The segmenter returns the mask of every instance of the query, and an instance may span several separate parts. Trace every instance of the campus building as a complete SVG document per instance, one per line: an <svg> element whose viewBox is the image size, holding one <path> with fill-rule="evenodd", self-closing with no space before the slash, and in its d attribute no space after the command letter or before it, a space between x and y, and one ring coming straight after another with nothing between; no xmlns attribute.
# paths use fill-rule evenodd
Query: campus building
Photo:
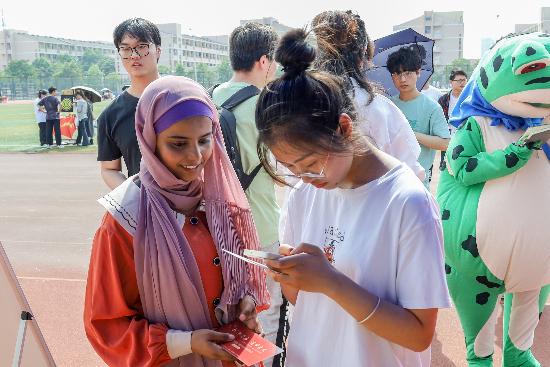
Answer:
<svg viewBox="0 0 550 367"><path fill-rule="evenodd" d="M87 49L93 50L115 59L115 67L118 72L121 68L120 60L112 42L94 41L85 41L46 36L32 34L22 30L5 29L0 32L0 70L4 70L11 61L24 60L31 62L38 58L43 57L48 59L54 61L62 55L67 55L75 57L81 57Z"/></svg>
<svg viewBox="0 0 550 367"><path fill-rule="evenodd" d="M0 70L4 70L11 61L24 60L31 62L41 57L54 61L62 55L67 55L75 57L81 57L87 49L101 52L103 55L114 58L116 71L121 74L126 73L122 66L120 58L112 42L77 40L31 34L26 31L6 29L0 32ZM158 65L164 65L173 70L179 62L185 67L193 67L200 63L212 66L220 64L224 58L228 56L228 46L205 38L182 34L180 24L174 23L167 24L157 24L161 33L162 52Z"/></svg>
<svg viewBox="0 0 550 367"><path fill-rule="evenodd" d="M157 24L161 34L162 53L159 61L159 65L164 65L174 70L179 63L188 68L193 67L200 63L212 66L220 64L224 58L228 58L228 45L224 44L206 37L201 37L183 34L181 30L182 26L177 23L169 23L165 24Z"/></svg>
<svg viewBox="0 0 550 367"><path fill-rule="evenodd" d="M434 69L439 70L444 69L446 65L451 65L452 61L459 58L463 58L463 44L464 32L463 11L443 12L425 11L423 15L393 27L394 32L408 28L411 28L417 32L435 41L433 52Z"/></svg>
<svg viewBox="0 0 550 367"><path fill-rule="evenodd" d="M542 7L540 11L540 22L536 23L519 24L515 24L515 33L525 33L541 31L541 32L550 33L550 7Z"/></svg>

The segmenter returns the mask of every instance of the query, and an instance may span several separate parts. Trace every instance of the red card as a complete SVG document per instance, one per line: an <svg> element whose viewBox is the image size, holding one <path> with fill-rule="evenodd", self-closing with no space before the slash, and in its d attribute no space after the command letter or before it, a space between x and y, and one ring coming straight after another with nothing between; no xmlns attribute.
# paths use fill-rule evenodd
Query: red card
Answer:
<svg viewBox="0 0 550 367"><path fill-rule="evenodd" d="M225 325L218 329L219 332L230 333L236 337L233 341L222 344L222 348L239 360L239 361L247 366L252 366L273 356L282 352L282 350L247 327L241 321L237 320L229 324Z"/></svg>

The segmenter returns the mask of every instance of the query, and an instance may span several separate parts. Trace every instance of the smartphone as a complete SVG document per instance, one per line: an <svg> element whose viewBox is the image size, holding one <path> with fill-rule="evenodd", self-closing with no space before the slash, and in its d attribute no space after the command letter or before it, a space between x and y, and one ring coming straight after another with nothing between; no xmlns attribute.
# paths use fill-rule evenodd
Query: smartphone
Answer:
<svg viewBox="0 0 550 367"><path fill-rule="evenodd" d="M279 259L283 256L278 254L263 251L247 249L245 249L242 254L248 257L272 260L277 260Z"/></svg>

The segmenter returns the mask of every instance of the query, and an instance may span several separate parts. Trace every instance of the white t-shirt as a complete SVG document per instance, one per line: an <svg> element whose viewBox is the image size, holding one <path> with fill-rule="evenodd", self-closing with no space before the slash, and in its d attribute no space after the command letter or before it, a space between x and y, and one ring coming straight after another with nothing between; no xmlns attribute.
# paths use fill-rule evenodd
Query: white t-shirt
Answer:
<svg viewBox="0 0 550 367"><path fill-rule="evenodd" d="M371 138L371 142L379 149L405 163L411 168L422 182L425 178L425 171L417 160L420 153L420 147L412 129L406 118L398 107L389 99L377 93L371 103L367 105L369 96L365 90L359 87L355 80L351 79L354 87L354 100L359 129L367 136Z"/></svg>
<svg viewBox="0 0 550 367"><path fill-rule="evenodd" d="M451 115L453 110L458 100L458 97L455 97L451 91L449 101L449 106L448 113L450 117ZM453 126L454 125L449 124L451 135L455 134L453 133L458 129Z"/></svg>
<svg viewBox="0 0 550 367"><path fill-rule="evenodd" d="M400 164L381 178L355 189L343 189L323 190L302 182L291 194L288 204L288 218L283 233L282 243L297 245L301 243L314 244L333 254L334 266L352 280L385 300L409 309L445 308L450 306L444 268L442 228L436 203L424 186L405 165ZM300 291L296 303L289 334L286 367L350 366L373 367L424 367L430 365L430 350L418 353L392 343L376 335L363 326L331 299L322 294Z"/></svg>
<svg viewBox="0 0 550 367"><path fill-rule="evenodd" d="M46 112L41 111L39 108L38 103L39 103L41 99L40 98L36 98L33 103L34 105L35 118L38 123L46 122Z"/></svg>
<svg viewBox="0 0 550 367"><path fill-rule="evenodd" d="M443 94L441 90L430 85L429 85L427 89L422 89L421 92L422 93L426 95L436 102L438 102L438 100Z"/></svg>

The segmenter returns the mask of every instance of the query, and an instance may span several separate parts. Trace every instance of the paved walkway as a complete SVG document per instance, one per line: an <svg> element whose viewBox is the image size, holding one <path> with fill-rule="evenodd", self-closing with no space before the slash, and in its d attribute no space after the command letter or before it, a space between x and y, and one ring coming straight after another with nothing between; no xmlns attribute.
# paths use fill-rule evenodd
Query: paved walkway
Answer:
<svg viewBox="0 0 550 367"><path fill-rule="evenodd" d="M103 210L95 200L108 190L99 177L99 170L93 154L0 154L0 237L28 299L55 360L59 366L104 366L87 342L82 325L82 314L86 275L93 235L103 214ZM433 347L433 367L463 367L464 350L462 333L454 309L440 312L436 338ZM535 353L544 366L550 366L550 309L542 319L537 332ZM497 337L495 366L500 366L500 337ZM498 335L502 331L499 324Z"/></svg>

